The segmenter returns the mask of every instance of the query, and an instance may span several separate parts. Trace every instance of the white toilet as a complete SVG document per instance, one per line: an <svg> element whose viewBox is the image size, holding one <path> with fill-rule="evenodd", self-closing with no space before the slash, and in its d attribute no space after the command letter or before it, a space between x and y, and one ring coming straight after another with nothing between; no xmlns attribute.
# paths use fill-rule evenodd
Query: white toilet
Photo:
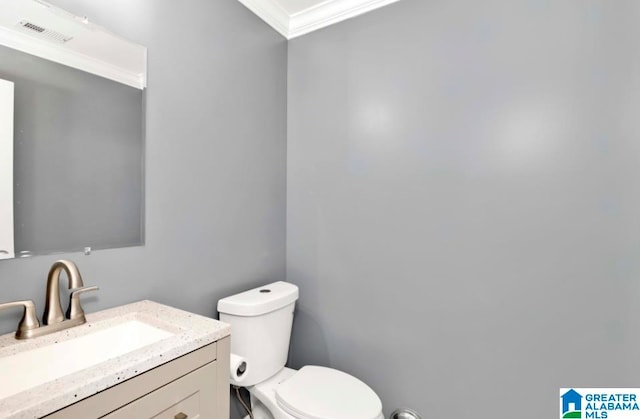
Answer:
<svg viewBox="0 0 640 419"><path fill-rule="evenodd" d="M298 298L298 289L295 285L280 281L225 298L217 302L221 321L231 324L231 353L244 357L248 367L245 374L238 381L230 380L233 385L245 387L249 390L254 419L384 419L381 401L374 391L363 382L348 374L334 369L316 366L306 366L297 371L286 367L295 303Z"/></svg>

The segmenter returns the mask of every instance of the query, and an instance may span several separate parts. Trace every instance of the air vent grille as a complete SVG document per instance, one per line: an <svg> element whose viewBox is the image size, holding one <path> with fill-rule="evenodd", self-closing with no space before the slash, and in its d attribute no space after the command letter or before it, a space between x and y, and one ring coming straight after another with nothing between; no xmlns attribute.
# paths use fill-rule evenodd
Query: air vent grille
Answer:
<svg viewBox="0 0 640 419"><path fill-rule="evenodd" d="M41 33L46 31L47 30L34 24L28 22L24 22L23 25L26 29L30 29Z"/></svg>
<svg viewBox="0 0 640 419"><path fill-rule="evenodd" d="M25 20L22 20L18 23L24 32L27 32L40 38L49 40L54 42L61 43L65 43L69 41L74 38L72 36L68 36L53 30L48 29L33 23Z"/></svg>

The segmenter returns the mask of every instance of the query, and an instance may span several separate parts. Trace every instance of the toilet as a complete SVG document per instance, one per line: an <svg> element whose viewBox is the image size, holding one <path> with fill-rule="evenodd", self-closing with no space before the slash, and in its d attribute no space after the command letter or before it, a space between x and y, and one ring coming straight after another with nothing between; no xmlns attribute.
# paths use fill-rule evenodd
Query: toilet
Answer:
<svg viewBox="0 0 640 419"><path fill-rule="evenodd" d="M247 363L247 371L235 380L231 377L231 384L247 388L250 394L253 419L384 419L381 401L371 388L356 378L339 370L318 366L305 366L298 370L286 368L295 304L299 294L297 286L279 281L219 300L218 305L220 320L231 325L231 352L244 358Z"/></svg>

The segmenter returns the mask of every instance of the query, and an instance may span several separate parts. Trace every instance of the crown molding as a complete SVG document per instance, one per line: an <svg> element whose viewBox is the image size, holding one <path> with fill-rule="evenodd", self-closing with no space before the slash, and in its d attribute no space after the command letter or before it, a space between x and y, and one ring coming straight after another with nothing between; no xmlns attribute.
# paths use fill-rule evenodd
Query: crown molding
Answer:
<svg viewBox="0 0 640 419"><path fill-rule="evenodd" d="M401 0L325 0L317 5L290 15L278 4L277 0L238 0L289 40L316 30L365 13Z"/></svg>
<svg viewBox="0 0 640 419"><path fill-rule="evenodd" d="M106 78L143 90L146 86L146 75L129 70L83 54L75 51L63 48L55 44L42 41L31 36L12 30L0 26L0 44L19 51L23 52L61 64L97 75Z"/></svg>
<svg viewBox="0 0 640 419"><path fill-rule="evenodd" d="M321 3L314 7L307 9L295 14L290 17L289 25L288 40L316 30L357 16L382 7L400 0L329 0Z"/></svg>

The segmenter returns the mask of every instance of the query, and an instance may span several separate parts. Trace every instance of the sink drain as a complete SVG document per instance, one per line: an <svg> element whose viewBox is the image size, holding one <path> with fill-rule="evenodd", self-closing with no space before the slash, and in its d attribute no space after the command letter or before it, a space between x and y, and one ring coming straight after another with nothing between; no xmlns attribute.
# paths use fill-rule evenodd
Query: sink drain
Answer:
<svg viewBox="0 0 640 419"><path fill-rule="evenodd" d="M406 408L402 408L396 410L391 414L390 419L422 419L420 415L415 411L411 409Z"/></svg>

